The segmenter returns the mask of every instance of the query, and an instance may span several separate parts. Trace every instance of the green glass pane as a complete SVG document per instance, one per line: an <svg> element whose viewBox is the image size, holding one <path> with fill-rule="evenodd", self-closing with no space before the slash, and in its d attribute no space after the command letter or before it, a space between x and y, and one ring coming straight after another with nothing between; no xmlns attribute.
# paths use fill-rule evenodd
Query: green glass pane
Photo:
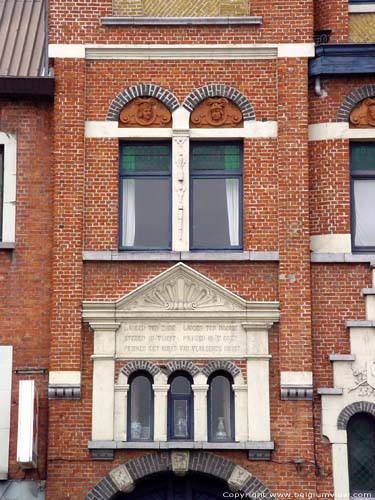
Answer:
<svg viewBox="0 0 375 500"><path fill-rule="evenodd" d="M351 170L353 171L362 170L367 171L371 171L375 170L375 143L351 143Z"/></svg>
<svg viewBox="0 0 375 500"><path fill-rule="evenodd" d="M163 144L153 143L155 144L143 145L130 145L124 144L122 147L122 160L121 169L123 173L138 172L148 173L157 172L169 172L171 164L171 144Z"/></svg>
<svg viewBox="0 0 375 500"><path fill-rule="evenodd" d="M212 144L208 145L203 143L194 143L192 146L192 160L191 162L193 171L208 170L236 171L240 169L240 144Z"/></svg>

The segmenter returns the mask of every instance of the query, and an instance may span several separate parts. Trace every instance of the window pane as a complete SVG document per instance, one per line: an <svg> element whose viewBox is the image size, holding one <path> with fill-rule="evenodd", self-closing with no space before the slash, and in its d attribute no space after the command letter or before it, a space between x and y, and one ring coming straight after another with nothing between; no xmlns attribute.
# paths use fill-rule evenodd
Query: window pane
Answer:
<svg viewBox="0 0 375 500"><path fill-rule="evenodd" d="M134 378L131 384L130 419L130 437L132 440L145 439L151 439L151 411L152 389L150 380L146 377L141 375Z"/></svg>
<svg viewBox="0 0 375 500"><path fill-rule="evenodd" d="M191 150L191 163L193 171L206 170L238 171L240 168L240 144L212 144L208 145L203 143L192 143Z"/></svg>
<svg viewBox="0 0 375 500"><path fill-rule="evenodd" d="M171 163L171 143L151 143L146 145L142 144L137 145L122 144L122 150L121 173L144 172L142 173L163 172L167 173L170 171Z"/></svg>
<svg viewBox="0 0 375 500"><path fill-rule="evenodd" d="M174 420L173 424L174 428L174 434L173 432L174 437L179 438L188 438L188 405L186 400L173 400L174 410Z"/></svg>
<svg viewBox="0 0 375 500"><path fill-rule="evenodd" d="M169 207L170 195L170 182L169 178L141 178L129 179L127 178L122 180L123 186L123 221L122 246L141 248L159 248L166 249L170 247L170 211Z"/></svg>
<svg viewBox="0 0 375 500"><path fill-rule="evenodd" d="M210 385L210 414L211 418L210 425L210 429L211 439L215 441L226 440L232 439L231 424L231 389L229 380L226 377L218 375L213 378Z"/></svg>
<svg viewBox="0 0 375 500"><path fill-rule="evenodd" d="M351 142L351 168L352 172L358 170L372 171L375 170L375 143L359 143Z"/></svg>
<svg viewBox="0 0 375 500"><path fill-rule="evenodd" d="M189 381L186 377L182 376L177 376L173 381L171 385L171 390L172 394L189 395L191 391L191 386Z"/></svg>
<svg viewBox="0 0 375 500"><path fill-rule="evenodd" d="M375 246L375 180L365 179L367 180L354 180L354 194L355 230L354 240L355 246Z"/></svg>
<svg viewBox="0 0 375 500"><path fill-rule="evenodd" d="M351 493L360 492L368 492L375 493L375 445L374 441L375 435L375 419L369 415L363 413L353 416L350 420L348 426L348 447L349 465L350 487Z"/></svg>
<svg viewBox="0 0 375 500"><path fill-rule="evenodd" d="M192 178L193 188L193 213L192 244L193 248L202 248L211 249L237 247L239 246L239 179L212 178Z"/></svg>

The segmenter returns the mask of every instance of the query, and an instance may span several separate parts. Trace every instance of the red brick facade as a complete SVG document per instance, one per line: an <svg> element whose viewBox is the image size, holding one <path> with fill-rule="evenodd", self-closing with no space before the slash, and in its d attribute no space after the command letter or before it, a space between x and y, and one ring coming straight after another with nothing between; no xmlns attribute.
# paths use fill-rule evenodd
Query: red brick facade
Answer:
<svg viewBox="0 0 375 500"><path fill-rule="evenodd" d="M102 26L98 20L112 15L112 0L49 0L49 43L57 47L62 44L97 45L163 44L167 45L291 44L271 57L169 59L88 57L65 47L50 62L55 78L54 103L0 100L0 132L17 132L17 189L15 250L0 249L0 344L13 346L13 366L9 479L47 480L45 500L78 500L103 498L94 487L116 467L158 450L114 449L114 460L94 459L87 445L92 439L94 331L82 317L83 302L114 303L181 261L189 267L248 302L279 302L280 318L269 330L269 401L272 450L271 460L249 460L246 450L207 450L247 470L273 493L286 493L312 499L333 492L334 482L331 442L321 433L321 398L316 389L334 387L332 354L352 354L347 321L366 319L365 301L360 289L372 287L371 257L356 262L351 250L311 252L310 237L345 236L350 239L351 215L349 137L309 140L309 125L336 124L338 111L346 96L363 85L375 84L375 76L354 76L322 78L323 97L318 97L308 77L308 60L303 44L313 45L313 30L332 29L331 43L348 43L348 9L346 0L303 2L251 0L250 16L263 16L262 25L208 26ZM256 126L277 122L277 134L243 135L243 251L207 255L178 257L171 252L142 258L118 251L120 219L119 210L119 142L127 139L118 135L91 136L86 132L89 121L108 127L107 112L117 95L131 86L150 83L172 92L181 106L188 94L208 84L228 85L243 94L254 109ZM16 462L18 399L18 379L35 378L40 396L38 469L22 472ZM81 372L80 398L48 397L48 372ZM281 372L313 373L313 399L282 397ZM249 380L245 359L228 359L239 367L246 384ZM43 368L45 373L21 375L15 371L22 368ZM115 380L128 359L115 359ZM202 356L196 363L200 369L209 361ZM165 367L166 359L153 360L158 367Z"/></svg>

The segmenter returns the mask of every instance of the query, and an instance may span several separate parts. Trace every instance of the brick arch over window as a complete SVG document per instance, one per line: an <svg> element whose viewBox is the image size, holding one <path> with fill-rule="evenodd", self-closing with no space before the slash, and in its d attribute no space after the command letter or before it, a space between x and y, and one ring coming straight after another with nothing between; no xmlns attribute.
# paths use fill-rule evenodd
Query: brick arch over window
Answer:
<svg viewBox="0 0 375 500"><path fill-rule="evenodd" d="M188 372L192 377L194 377L198 374L200 370L199 369L193 362L184 360L175 360L177 361L172 361L166 364L166 371L167 375L171 375L173 372L181 370Z"/></svg>
<svg viewBox="0 0 375 500"><path fill-rule="evenodd" d="M114 469L98 483L93 487L84 500L112 500L121 492L130 493L136 486L137 481L144 479L156 474L178 471L175 466L172 453L159 452L152 454L148 454L128 462ZM228 490L246 494L243 496L262 498L272 500L274 498L270 490L259 480L244 468L237 466L234 462L210 453L202 452L177 452L179 456L183 454L187 461L185 472L202 473L228 483ZM177 464L182 463L178 460Z"/></svg>
<svg viewBox="0 0 375 500"><path fill-rule="evenodd" d="M351 417L357 413L361 413L364 412L369 414L375 417L375 404L370 402L362 401L360 402L356 402L349 405L344 408L341 412L338 417L337 424L337 428L340 430L346 430L349 421Z"/></svg>
<svg viewBox="0 0 375 500"><path fill-rule="evenodd" d="M240 369L233 363L229 361L217 360L215 361L210 361L202 370L203 373L208 377L213 373L220 370L228 372L234 378L241 373Z"/></svg>
<svg viewBox="0 0 375 500"><path fill-rule="evenodd" d="M210 84L194 90L193 90L186 98L182 106L190 112L203 100L210 97L224 97L230 100L235 104L236 104L242 113L244 121L255 120L255 112L251 104L246 97L246 96L237 90L227 85L221 84Z"/></svg>
<svg viewBox="0 0 375 500"><path fill-rule="evenodd" d="M135 372L141 370L145 371L149 373L153 376L157 375L160 371L158 367L151 362L149 361L139 360L135 360L137 361L131 361L124 366L121 370L121 373L125 375L125 376L129 376L130 374Z"/></svg>
<svg viewBox="0 0 375 500"><path fill-rule="evenodd" d="M110 106L107 113L106 121L118 121L120 113L124 106L137 97L153 97L159 100L172 112L179 107L179 103L176 97L169 91L160 87L160 86L153 84L139 84L134 86L129 87L121 92L115 97Z"/></svg>
<svg viewBox="0 0 375 500"><path fill-rule="evenodd" d="M375 85L364 85L347 95L341 105L338 111L337 118L337 122L348 122L350 114L357 104L366 98L375 96Z"/></svg>

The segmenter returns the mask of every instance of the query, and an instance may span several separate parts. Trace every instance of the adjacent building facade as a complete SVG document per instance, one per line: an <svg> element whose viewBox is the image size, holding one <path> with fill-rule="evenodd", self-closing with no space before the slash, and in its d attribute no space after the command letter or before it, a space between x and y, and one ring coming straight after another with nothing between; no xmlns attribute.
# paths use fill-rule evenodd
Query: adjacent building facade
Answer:
<svg viewBox="0 0 375 500"><path fill-rule="evenodd" d="M34 2L2 0L1 36L11 41L12 22L29 12L28 27L37 8L43 9L35 25L42 29L48 12L48 64L37 76L50 89L42 99L30 90L16 95L21 75L2 71L0 130L3 186L2 201L0 360L4 381L0 387L4 411L0 422L1 458L0 498L43 498L57 500L162 499L269 498L288 493L301 498L375 496L375 330L373 272L375 245L374 207L375 131L374 25L375 2L342 0L306 2L223 0L166 2L118 0L62 1ZM15 39L2 58L28 53L29 43L18 49ZM20 449L27 433L31 448Z"/></svg>

